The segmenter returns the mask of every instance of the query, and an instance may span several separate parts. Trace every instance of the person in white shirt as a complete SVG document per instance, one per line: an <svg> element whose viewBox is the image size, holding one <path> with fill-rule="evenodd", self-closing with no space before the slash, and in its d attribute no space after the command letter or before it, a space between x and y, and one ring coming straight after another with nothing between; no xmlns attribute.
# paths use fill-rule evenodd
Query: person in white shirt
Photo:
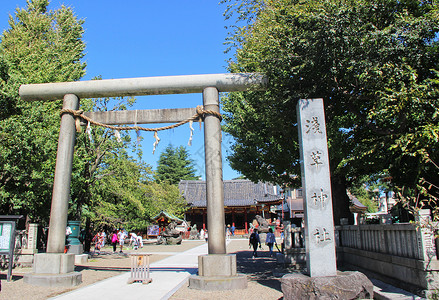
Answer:
<svg viewBox="0 0 439 300"><path fill-rule="evenodd" d="M274 236L272 228L269 228L269 231L266 236L266 245L267 245L269 249L269 254L271 258L273 255L273 247L276 242L275 238L275 234Z"/></svg>

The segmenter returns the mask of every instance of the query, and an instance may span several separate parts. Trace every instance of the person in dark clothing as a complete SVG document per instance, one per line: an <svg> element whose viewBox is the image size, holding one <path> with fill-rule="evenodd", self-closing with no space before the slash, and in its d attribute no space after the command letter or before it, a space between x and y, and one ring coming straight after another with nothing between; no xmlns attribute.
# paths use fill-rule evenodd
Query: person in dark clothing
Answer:
<svg viewBox="0 0 439 300"><path fill-rule="evenodd" d="M251 246L253 247L253 251L252 258L258 257L257 256L257 250L258 244L261 249L261 244L259 235L257 229L254 229L254 230L250 236L249 239L249 247Z"/></svg>

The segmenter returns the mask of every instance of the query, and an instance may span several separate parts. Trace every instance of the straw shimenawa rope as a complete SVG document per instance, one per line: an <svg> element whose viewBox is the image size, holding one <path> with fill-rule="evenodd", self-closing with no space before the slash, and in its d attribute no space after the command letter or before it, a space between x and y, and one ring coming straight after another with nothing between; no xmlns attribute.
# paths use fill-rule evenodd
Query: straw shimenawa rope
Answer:
<svg viewBox="0 0 439 300"><path fill-rule="evenodd" d="M95 121L88 117L84 115L82 110L63 109L60 111L60 115L67 113L71 114L75 117L76 121L76 125L77 131L81 132L80 128L79 119L83 119L91 124L98 126L115 130L133 130L140 131L138 130L153 132L161 131L175 128L185 124L191 121L201 120L204 119L205 115L213 115L217 117L222 121L222 117L220 113L210 110L206 110L201 106L196 106L196 114L189 118L185 120L179 122L172 125L156 128L146 128L138 126L114 126L102 123Z"/></svg>

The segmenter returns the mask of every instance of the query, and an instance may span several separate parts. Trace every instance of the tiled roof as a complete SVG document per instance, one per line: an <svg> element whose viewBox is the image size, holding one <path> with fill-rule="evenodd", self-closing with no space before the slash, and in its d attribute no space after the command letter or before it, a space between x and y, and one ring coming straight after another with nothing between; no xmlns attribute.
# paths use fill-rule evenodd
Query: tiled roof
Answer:
<svg viewBox="0 0 439 300"><path fill-rule="evenodd" d="M165 217L171 220L183 222L184 220L181 219L173 215L162 210L162 211L151 219L156 220L162 217Z"/></svg>
<svg viewBox="0 0 439 300"><path fill-rule="evenodd" d="M260 203L275 202L281 199L281 195L276 195L275 187L272 184L259 182L255 184L251 181L247 180L227 180L223 182L224 184L224 206L248 206ZM196 207L206 207L206 181L198 181L182 180L179 184L179 191L190 205Z"/></svg>
<svg viewBox="0 0 439 300"><path fill-rule="evenodd" d="M367 209L367 207L358 200L355 196L350 193L350 191L347 191L347 194L351 202L350 208L351 212L365 212Z"/></svg>

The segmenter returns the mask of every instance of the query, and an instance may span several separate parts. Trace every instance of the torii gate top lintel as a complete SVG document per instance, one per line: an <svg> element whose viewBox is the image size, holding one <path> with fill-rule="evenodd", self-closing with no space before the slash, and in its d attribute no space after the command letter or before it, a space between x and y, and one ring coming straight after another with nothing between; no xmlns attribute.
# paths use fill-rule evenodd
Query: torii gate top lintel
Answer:
<svg viewBox="0 0 439 300"><path fill-rule="evenodd" d="M73 94L80 98L93 98L110 97L131 96L173 94L198 93L202 93L205 88L210 87L214 87L220 92L225 92L244 91L250 89L254 90L263 86L267 81L266 77L259 73L228 73L224 74L213 74L168 76L146 77L135 78L111 79L53 83L31 84L20 85L19 94L22 99L27 101L50 100L57 100L62 99L67 94Z"/></svg>

